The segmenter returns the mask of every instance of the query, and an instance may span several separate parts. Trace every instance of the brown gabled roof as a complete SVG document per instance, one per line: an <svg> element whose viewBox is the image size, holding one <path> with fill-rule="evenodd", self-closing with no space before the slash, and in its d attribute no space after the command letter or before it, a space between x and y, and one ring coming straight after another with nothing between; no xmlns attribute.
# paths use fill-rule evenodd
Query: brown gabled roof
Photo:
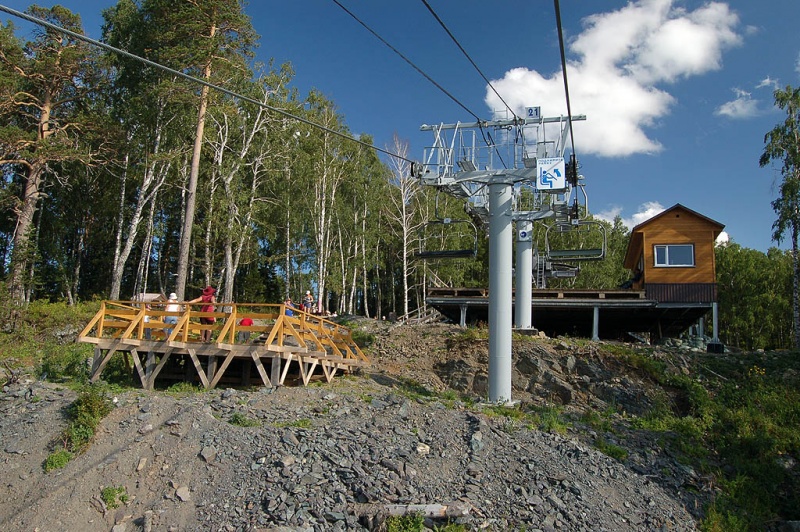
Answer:
<svg viewBox="0 0 800 532"><path fill-rule="evenodd" d="M636 257L628 257L636 246L633 246L634 243L640 243L642 238L642 229L647 225L664 216L678 209L693 215L709 223L710 225L715 226L714 232L716 237L724 230L725 225L718 222L682 205L678 203L673 206L650 218L632 228L630 237L624 258L624 263L625 267L632 268L635 264Z"/></svg>
<svg viewBox="0 0 800 532"><path fill-rule="evenodd" d="M702 219L717 227L720 232L724 229L725 225L703 215L678 203L671 207L635 226L631 231L632 234L636 232L646 225L660 218L677 209L681 209Z"/></svg>

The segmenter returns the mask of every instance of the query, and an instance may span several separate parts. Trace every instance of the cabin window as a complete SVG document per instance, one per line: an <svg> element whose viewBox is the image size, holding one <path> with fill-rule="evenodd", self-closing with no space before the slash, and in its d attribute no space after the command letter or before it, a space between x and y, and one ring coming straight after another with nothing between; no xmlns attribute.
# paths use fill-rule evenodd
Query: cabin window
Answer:
<svg viewBox="0 0 800 532"><path fill-rule="evenodd" d="M684 244L680 245L658 245L654 246L655 264L656 267L692 267L695 265L694 260L694 248L693 244Z"/></svg>

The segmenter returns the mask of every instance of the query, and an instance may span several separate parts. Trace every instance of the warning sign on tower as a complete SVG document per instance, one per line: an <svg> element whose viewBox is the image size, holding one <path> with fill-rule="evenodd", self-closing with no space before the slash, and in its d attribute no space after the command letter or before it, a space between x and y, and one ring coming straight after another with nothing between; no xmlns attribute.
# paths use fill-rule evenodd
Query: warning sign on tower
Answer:
<svg viewBox="0 0 800 532"><path fill-rule="evenodd" d="M537 190L560 190L566 188L565 167L565 161L563 157L561 158L542 158L537 160L537 169L538 173L537 180Z"/></svg>

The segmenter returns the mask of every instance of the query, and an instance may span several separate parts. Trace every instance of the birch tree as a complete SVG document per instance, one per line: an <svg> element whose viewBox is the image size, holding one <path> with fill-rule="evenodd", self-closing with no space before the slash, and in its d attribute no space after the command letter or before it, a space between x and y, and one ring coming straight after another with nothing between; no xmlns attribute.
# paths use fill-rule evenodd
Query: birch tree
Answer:
<svg viewBox="0 0 800 532"><path fill-rule="evenodd" d="M781 160L781 181L778 186L779 196L771 202L777 218L773 225L773 240L781 242L788 233L791 243L793 274L792 320L794 333L794 347L800 350L800 259L798 255L798 236L800 230L800 89L786 85L785 89L778 89L774 92L775 104L787 113L785 121L777 125L764 136L765 148L758 162L762 167Z"/></svg>
<svg viewBox="0 0 800 532"><path fill-rule="evenodd" d="M388 150L400 156L390 158L390 165L392 172L388 178L393 190L389 197L392 208L387 214L393 232L399 236L401 245L400 259L401 263L401 270L403 315L409 315L409 297L410 289L409 280L414 274L415 266L411 264L409 258L416 245L421 222L416 216L415 201L420 189L419 181L412 177L408 160L408 142L401 139L394 133L392 147Z"/></svg>

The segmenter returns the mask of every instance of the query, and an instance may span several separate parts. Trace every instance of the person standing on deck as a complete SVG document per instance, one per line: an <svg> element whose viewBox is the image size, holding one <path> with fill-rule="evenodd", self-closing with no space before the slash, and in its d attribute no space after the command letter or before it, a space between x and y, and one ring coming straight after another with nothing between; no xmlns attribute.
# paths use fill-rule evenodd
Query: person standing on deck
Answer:
<svg viewBox="0 0 800 532"><path fill-rule="evenodd" d="M200 310L202 312L215 312L215 307L216 299L214 295L216 291L213 287L208 286L202 290L202 295L188 302L189 303L203 303ZM212 329L203 329L201 332L201 341L206 342L210 342L212 334ZM211 316L211 317L200 317L200 323L204 325L213 325L215 322L215 317Z"/></svg>

